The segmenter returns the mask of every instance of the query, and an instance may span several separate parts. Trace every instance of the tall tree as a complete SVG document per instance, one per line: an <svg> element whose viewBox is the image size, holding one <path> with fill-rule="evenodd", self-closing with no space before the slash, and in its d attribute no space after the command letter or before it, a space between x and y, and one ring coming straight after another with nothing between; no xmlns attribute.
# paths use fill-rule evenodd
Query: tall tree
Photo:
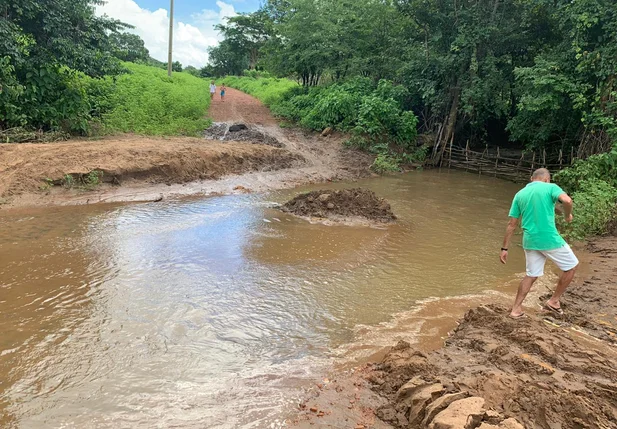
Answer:
<svg viewBox="0 0 617 429"><path fill-rule="evenodd" d="M248 56L249 62L249 69L255 69L258 63L260 51L268 40L272 32L272 23L267 13L262 8L254 13L246 14L241 14L226 19L226 24L219 24L215 28L221 32L229 44L236 50Z"/></svg>
<svg viewBox="0 0 617 429"><path fill-rule="evenodd" d="M79 85L76 71L95 77L122 72L120 61L113 56L113 45L109 35L129 27L118 21L94 15L94 7L99 4L100 0L0 0L0 50L1 76L5 86L0 93L0 128L16 126L30 126L40 128L56 128L62 126L81 131L86 130L89 108L83 88Z"/></svg>
<svg viewBox="0 0 617 429"><path fill-rule="evenodd" d="M235 49L235 47L231 42L224 40L218 45L208 49L209 57L209 63L212 67L211 71L215 76L236 75L241 75L244 70L248 68L249 64L249 59L247 53L243 51Z"/></svg>
<svg viewBox="0 0 617 429"><path fill-rule="evenodd" d="M120 70L117 60L113 57L111 41L109 35L129 27L119 21L94 15L94 6L102 4L102 0L56 0L43 2L36 0L0 0L0 38L4 52L0 52L1 56L12 53L23 53L14 57L17 64L26 60L30 63L64 65L92 76L102 76L109 73L115 73Z"/></svg>
<svg viewBox="0 0 617 429"><path fill-rule="evenodd" d="M124 61L135 62L147 62L149 58L149 52L145 45L143 40L136 34L125 32L120 33L112 32L110 35L110 40L113 50L112 52L114 56Z"/></svg>
<svg viewBox="0 0 617 429"><path fill-rule="evenodd" d="M488 143L507 144L508 140L528 148L548 149L548 153L557 153L578 145L581 155L607 150L617 139L617 10L613 0L267 0L258 12L241 16L220 27L226 40L211 54L218 73L240 73L244 68L237 65L242 58L251 67L260 66L275 75L298 79L303 85L310 86L362 76L375 80L388 79L405 86L409 94L405 103L418 114L420 131L435 135L436 146L442 149L451 142L481 145Z"/></svg>

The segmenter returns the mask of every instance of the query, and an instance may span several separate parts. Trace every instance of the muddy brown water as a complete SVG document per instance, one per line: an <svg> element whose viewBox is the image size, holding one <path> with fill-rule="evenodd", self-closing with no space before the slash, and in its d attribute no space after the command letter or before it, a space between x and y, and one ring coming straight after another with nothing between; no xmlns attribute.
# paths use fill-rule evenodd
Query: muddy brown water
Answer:
<svg viewBox="0 0 617 429"><path fill-rule="evenodd" d="M328 226L291 217L270 207L272 202L284 202L299 191L186 199L157 203L49 208L0 214L0 426L26 428L168 428L247 428L280 427L306 386L323 376L335 363L363 359L399 338L429 342L439 340L440 329L422 329L426 322L460 310L511 284L524 267L522 252L512 252L510 264L504 267L496 262L510 201L518 185L455 171L426 171L347 184L330 184L331 188L366 186L388 200L400 221L388 227Z"/></svg>

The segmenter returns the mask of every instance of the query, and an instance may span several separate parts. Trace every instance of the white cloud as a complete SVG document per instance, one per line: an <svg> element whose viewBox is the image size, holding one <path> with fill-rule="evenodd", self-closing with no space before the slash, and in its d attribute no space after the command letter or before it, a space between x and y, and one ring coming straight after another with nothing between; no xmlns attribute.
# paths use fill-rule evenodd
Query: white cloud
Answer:
<svg viewBox="0 0 617 429"><path fill-rule="evenodd" d="M208 59L207 47L217 45L220 39L213 26L222 22L227 17L236 16L234 6L219 0L216 3L219 9L218 11L207 9L191 17L191 22L185 23L174 19L173 59L181 62L184 66L191 65L198 67L205 65ZM152 57L161 61L167 62L168 37L169 19L167 10L163 9L152 11L142 8L132 0L107 0L105 4L97 7L97 14L109 16L127 23L135 27L132 31L140 36L143 40Z"/></svg>

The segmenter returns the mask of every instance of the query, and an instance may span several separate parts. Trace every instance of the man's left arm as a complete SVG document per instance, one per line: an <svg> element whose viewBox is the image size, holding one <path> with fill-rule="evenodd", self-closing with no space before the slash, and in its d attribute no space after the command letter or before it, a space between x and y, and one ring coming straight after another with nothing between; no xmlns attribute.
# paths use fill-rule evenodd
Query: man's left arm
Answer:
<svg viewBox="0 0 617 429"><path fill-rule="evenodd" d="M555 213L559 215L563 214L565 221L569 223L572 222L573 216L572 218L573 202L570 196L565 192L557 185L554 185L554 188L552 192L552 197L556 204L555 209ZM558 208L557 203L562 207Z"/></svg>

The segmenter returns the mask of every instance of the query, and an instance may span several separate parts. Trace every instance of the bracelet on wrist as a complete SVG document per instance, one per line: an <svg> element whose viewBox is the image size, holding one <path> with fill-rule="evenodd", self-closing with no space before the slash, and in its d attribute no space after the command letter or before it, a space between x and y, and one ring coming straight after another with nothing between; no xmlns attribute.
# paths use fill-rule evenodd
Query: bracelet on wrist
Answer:
<svg viewBox="0 0 617 429"><path fill-rule="evenodd" d="M501 251L508 251L508 248L503 248L502 246Z"/></svg>

